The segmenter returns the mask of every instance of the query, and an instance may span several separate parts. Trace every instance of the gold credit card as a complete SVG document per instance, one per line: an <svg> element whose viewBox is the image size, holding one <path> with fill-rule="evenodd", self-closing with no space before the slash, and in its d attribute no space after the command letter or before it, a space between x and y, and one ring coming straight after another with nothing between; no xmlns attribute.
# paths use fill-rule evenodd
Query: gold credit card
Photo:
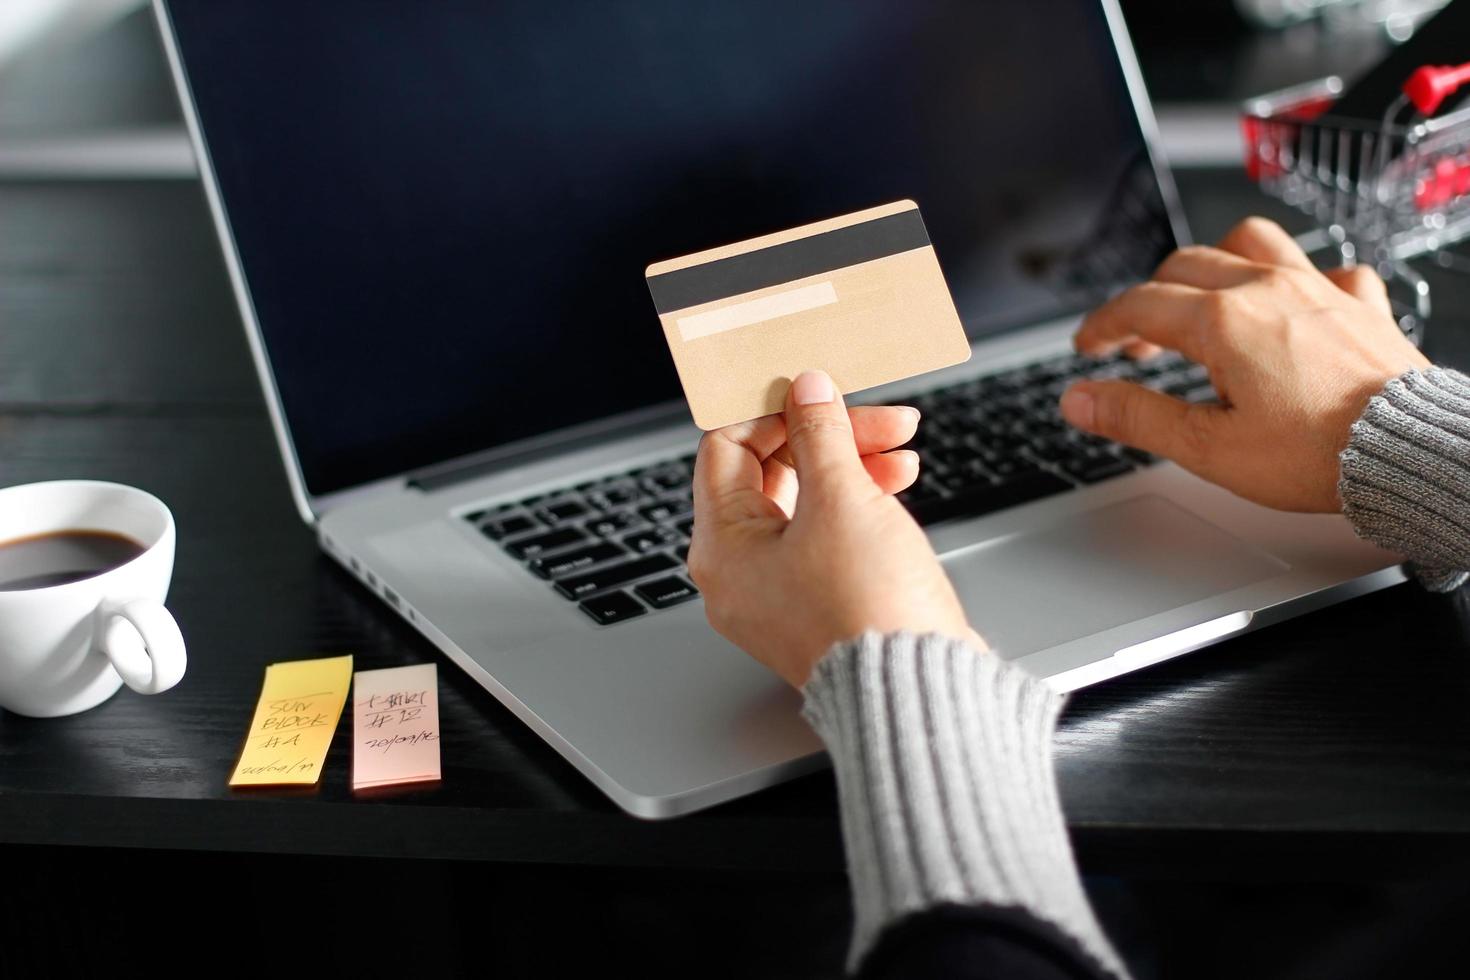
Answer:
<svg viewBox="0 0 1470 980"><path fill-rule="evenodd" d="M782 410L790 381L805 369L824 369L845 394L967 361L970 347L916 203L906 200L650 265L645 275L696 425L709 430Z"/></svg>

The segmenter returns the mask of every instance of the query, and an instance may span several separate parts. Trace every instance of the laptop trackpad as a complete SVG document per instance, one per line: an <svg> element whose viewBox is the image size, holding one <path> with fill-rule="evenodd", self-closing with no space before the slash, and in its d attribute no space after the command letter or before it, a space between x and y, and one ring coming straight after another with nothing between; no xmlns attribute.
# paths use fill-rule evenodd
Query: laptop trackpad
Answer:
<svg viewBox="0 0 1470 980"><path fill-rule="evenodd" d="M942 560L972 621L992 646L1008 657L1023 655L1227 592L1287 571L1289 565L1236 538L1161 496L1147 495L1072 516L1045 528L1006 537L955 553Z"/></svg>

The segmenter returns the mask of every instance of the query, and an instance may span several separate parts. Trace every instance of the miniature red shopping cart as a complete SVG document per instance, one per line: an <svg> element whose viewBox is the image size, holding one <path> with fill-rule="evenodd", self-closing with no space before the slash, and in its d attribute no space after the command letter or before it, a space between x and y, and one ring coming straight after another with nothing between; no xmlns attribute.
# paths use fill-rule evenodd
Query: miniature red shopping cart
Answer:
<svg viewBox="0 0 1470 980"><path fill-rule="evenodd" d="M1408 260L1431 254L1444 267L1470 272L1470 260L1447 251L1448 247L1470 237L1470 106L1436 116L1447 99L1470 80L1469 63L1455 67L1422 67L1412 74L1378 126L1332 116L1332 109L1344 87L1340 78L1332 77L1250 100L1243 107L1247 174L1266 191L1317 220L1318 229L1299 239L1309 253L1335 247L1343 264L1370 263L1390 284L1401 327L1417 341L1430 309L1429 287Z"/></svg>

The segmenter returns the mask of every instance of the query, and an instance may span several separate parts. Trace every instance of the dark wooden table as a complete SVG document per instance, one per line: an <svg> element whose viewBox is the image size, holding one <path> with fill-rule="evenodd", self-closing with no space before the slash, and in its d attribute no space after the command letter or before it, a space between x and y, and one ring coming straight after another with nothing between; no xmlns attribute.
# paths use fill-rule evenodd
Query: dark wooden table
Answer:
<svg viewBox="0 0 1470 980"><path fill-rule="evenodd" d="M830 968L840 951L842 853L831 777L824 773L683 819L649 824L623 815L517 720L320 554L292 507L200 191L194 182L0 183L0 485L79 476L134 484L155 493L173 508L181 534L170 604L189 643L190 671L175 691L149 698L124 690L100 707L70 718L41 721L0 713L0 855L43 854L48 867L75 848L388 859L455 859L512 868L634 869L652 875L729 874L821 882L835 932L818 954ZM1288 880L1405 878L1470 862L1470 593L1434 597L1408 585L1338 606L1075 695L1057 736L1061 794L1083 866L1090 872L1137 878ZM320 786L309 792L232 792L226 784L268 662L351 651L359 668L442 662L443 784L368 801L350 795L348 740L339 731ZM1198 238L1210 238L1262 201L1234 174L1195 172L1180 176ZM1438 273L1429 351L1444 362L1470 367L1470 284Z"/></svg>

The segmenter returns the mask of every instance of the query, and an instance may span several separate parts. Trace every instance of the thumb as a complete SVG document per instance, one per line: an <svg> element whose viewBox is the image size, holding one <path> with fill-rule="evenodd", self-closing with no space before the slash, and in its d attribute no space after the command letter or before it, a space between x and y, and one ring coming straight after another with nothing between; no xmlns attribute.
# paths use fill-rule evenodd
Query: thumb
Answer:
<svg viewBox="0 0 1470 980"><path fill-rule="evenodd" d="M847 410L830 377L821 371L805 371L793 381L788 391L785 411L787 438L798 480L797 513L801 511L803 503L819 503L850 492L855 488L875 486L862 465Z"/></svg>
<svg viewBox="0 0 1470 980"><path fill-rule="evenodd" d="M1119 381L1074 383L1062 396L1060 409L1064 418L1079 429L1166 457L1203 476L1212 461L1211 446L1225 410L1218 405L1192 404L1131 382Z"/></svg>

